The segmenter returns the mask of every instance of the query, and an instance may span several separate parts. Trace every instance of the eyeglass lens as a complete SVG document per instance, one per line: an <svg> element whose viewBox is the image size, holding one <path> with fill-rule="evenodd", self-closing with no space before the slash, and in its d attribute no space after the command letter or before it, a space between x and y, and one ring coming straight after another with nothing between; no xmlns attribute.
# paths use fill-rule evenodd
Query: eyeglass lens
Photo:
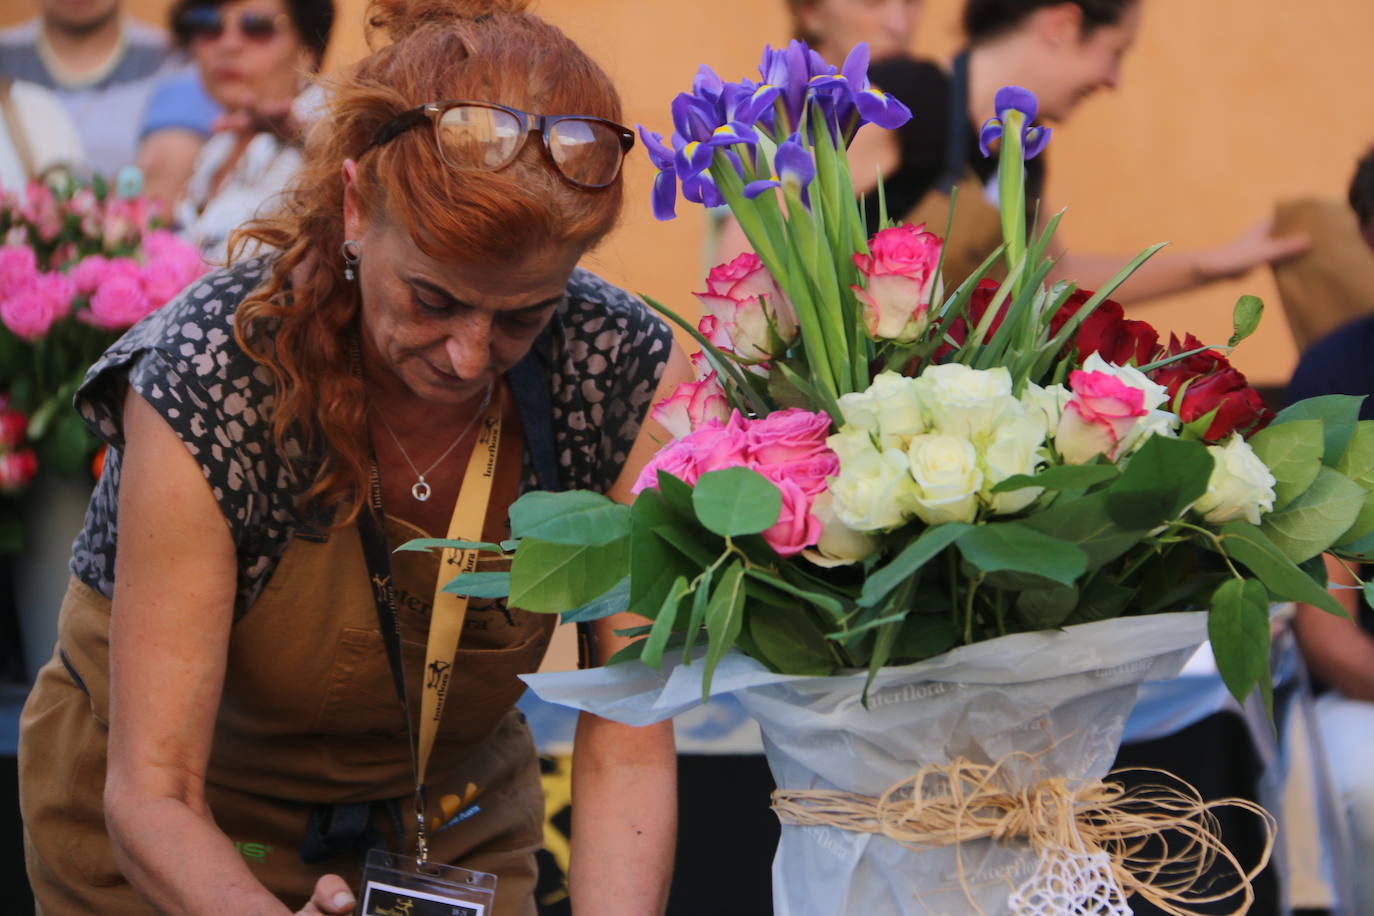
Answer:
<svg viewBox="0 0 1374 916"><path fill-rule="evenodd" d="M443 156L451 166L495 170L508 165L518 154L524 142L525 132L519 119L504 110L479 106L462 105L446 110L440 118L438 132ZM548 130L548 148L558 169L573 182L590 186L603 186L615 179L623 154L619 134L612 128L597 121L569 118L554 122Z"/></svg>

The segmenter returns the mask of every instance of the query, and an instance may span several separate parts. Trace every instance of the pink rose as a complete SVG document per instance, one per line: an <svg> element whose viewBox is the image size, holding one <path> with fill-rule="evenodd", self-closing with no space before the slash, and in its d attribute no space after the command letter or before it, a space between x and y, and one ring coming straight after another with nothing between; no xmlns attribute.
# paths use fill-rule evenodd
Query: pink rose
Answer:
<svg viewBox="0 0 1374 916"><path fill-rule="evenodd" d="M172 258L179 257L186 248L191 247L165 228L148 232L143 238L141 244L144 257L149 261L165 258Z"/></svg>
<svg viewBox="0 0 1374 916"><path fill-rule="evenodd" d="M7 245L0 249L0 298L6 297L28 286L36 279L38 272L36 256L33 250L26 245Z"/></svg>
<svg viewBox="0 0 1374 916"><path fill-rule="evenodd" d="M746 361L759 361L782 355L797 336L797 320L794 308L777 286L756 254L747 251L728 263L713 268L707 276L707 291L695 295L719 325L708 337L722 332L728 340L730 350Z"/></svg>
<svg viewBox="0 0 1374 916"><path fill-rule="evenodd" d="M146 263L141 270L141 281L151 309L159 308L181 292L188 281L185 266L174 258L163 258Z"/></svg>
<svg viewBox="0 0 1374 916"><path fill-rule="evenodd" d="M76 293L75 285L63 274L53 272L38 275L27 287L0 302L0 319L9 330L21 338L31 342L43 337L55 323L70 313Z"/></svg>
<svg viewBox="0 0 1374 916"><path fill-rule="evenodd" d="M1055 437L1055 445L1067 464L1081 464L1100 454L1106 454L1114 461L1117 457L1118 444L1134 429L1140 418L1147 414L1144 392L1105 372L1076 370L1069 375L1073 396L1062 413Z"/></svg>
<svg viewBox="0 0 1374 916"><path fill-rule="evenodd" d="M75 284L79 293L90 296L100 286L109 272L109 260L102 255L97 254L88 256L80 261L68 274Z"/></svg>
<svg viewBox="0 0 1374 916"><path fill-rule="evenodd" d="M905 224L882 230L869 241L870 254L854 254L854 262L864 280L864 287L852 287L864 311L864 317L869 336L876 340L894 340L900 343L911 343L923 333L928 323L930 300L943 242L938 236L924 230L924 224L915 227Z"/></svg>
<svg viewBox="0 0 1374 916"><path fill-rule="evenodd" d="M823 523L811 512L814 495L807 493L789 476L766 475L777 487L783 500L778 520L775 524L763 532L763 537L780 556L791 556L818 542L823 530Z"/></svg>
<svg viewBox="0 0 1374 916"><path fill-rule="evenodd" d="M13 494L22 490L31 482L37 471L37 457L32 449L25 449L0 453L0 493Z"/></svg>
<svg viewBox="0 0 1374 916"><path fill-rule="evenodd" d="M21 411L5 407L0 407L0 452L6 451L16 448L24 439L27 429L27 417Z"/></svg>
<svg viewBox="0 0 1374 916"><path fill-rule="evenodd" d="M825 489L827 478L839 473L839 458L826 444L832 425L831 418L826 414L792 408L771 413L766 418L750 423L746 430L752 467L770 477L776 476L790 478L806 493L813 495Z"/></svg>
<svg viewBox="0 0 1374 916"><path fill-rule="evenodd" d="M138 273L131 274L117 269L113 261L110 266L110 272L90 299L90 309L83 317L93 326L108 330L121 330L130 327L151 311L151 304L145 292Z"/></svg>
<svg viewBox="0 0 1374 916"><path fill-rule="evenodd" d="M713 420L723 423L730 415L729 401L713 370L702 380L679 385L673 395L657 403L650 413L651 418L663 425L674 438L682 438Z"/></svg>
<svg viewBox="0 0 1374 916"><path fill-rule="evenodd" d="M21 210L23 217L36 228L39 238L46 243L57 238L61 231L62 217L58 203L50 187L45 183L38 181L30 181L27 190L27 198Z"/></svg>
<svg viewBox="0 0 1374 916"><path fill-rule="evenodd" d="M749 466L744 418L735 410L724 423L718 420L708 421L704 426L677 440L660 450L644 468L632 489L633 494L648 488L657 488L657 470L662 469L693 486L703 473L725 468Z"/></svg>

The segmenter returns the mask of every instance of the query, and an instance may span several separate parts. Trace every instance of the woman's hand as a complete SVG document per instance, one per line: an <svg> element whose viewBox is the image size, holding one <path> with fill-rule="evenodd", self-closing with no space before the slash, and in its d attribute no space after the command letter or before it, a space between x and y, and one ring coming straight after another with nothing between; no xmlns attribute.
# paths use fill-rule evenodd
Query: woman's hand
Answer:
<svg viewBox="0 0 1374 916"><path fill-rule="evenodd" d="M338 875L328 874L321 877L316 884L311 898L304 908L297 912L297 916L333 916L353 913L356 903L356 899L345 881Z"/></svg>
<svg viewBox="0 0 1374 916"><path fill-rule="evenodd" d="M1311 245L1311 238L1304 233L1280 237L1272 237L1272 219L1264 219L1231 242L1214 248L1198 251L1195 266L1199 281L1208 282L1239 277L1256 267L1286 259L1306 251Z"/></svg>

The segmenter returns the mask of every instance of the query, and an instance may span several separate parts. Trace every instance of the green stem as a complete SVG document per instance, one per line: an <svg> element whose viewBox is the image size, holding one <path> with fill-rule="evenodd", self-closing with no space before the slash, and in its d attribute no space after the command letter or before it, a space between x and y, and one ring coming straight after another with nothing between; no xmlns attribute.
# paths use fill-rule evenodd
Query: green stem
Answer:
<svg viewBox="0 0 1374 916"><path fill-rule="evenodd" d="M1025 124L1025 115L1013 109L1001 114L1003 122L998 175L999 206L1004 239L1007 245L1006 257L1009 275L1025 260L1027 245L1025 189L1025 169L1022 131ZM1013 279L1014 292L1019 298L1025 282L1025 272Z"/></svg>
<svg viewBox="0 0 1374 916"><path fill-rule="evenodd" d="M973 644L973 624L975 597L984 577L981 573L973 578L968 587L965 608L965 644Z"/></svg>

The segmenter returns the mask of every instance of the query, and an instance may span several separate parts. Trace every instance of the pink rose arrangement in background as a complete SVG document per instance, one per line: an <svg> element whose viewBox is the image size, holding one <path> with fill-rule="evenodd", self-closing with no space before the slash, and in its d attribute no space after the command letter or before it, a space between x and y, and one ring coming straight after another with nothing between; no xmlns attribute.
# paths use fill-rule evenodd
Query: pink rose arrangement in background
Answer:
<svg viewBox="0 0 1374 916"><path fill-rule="evenodd" d="M909 343L919 338L928 324L930 303L943 243L939 237L925 230L924 224L917 226L904 224L882 230L870 240L868 254L854 253L853 260L865 284L851 287L863 309L864 320L869 336L874 339Z"/></svg>
<svg viewBox="0 0 1374 916"><path fill-rule="evenodd" d="M35 451L21 444L42 445L43 464L68 475L87 474L97 443L70 407L73 392L91 363L123 332L199 278L207 270L196 248L156 224L156 215L145 199L114 193L100 178L90 183L30 184L22 194L0 190L0 337L10 355L0 367L0 389L13 395L0 410L0 489L11 495L24 487L38 466ZM31 428L14 418L43 417Z"/></svg>
<svg viewBox="0 0 1374 916"><path fill-rule="evenodd" d="M792 556L817 543L823 530L822 520L812 511L816 499L826 488L828 478L839 472L839 458L825 443L832 427L829 415L793 408L775 412L762 419L750 420L733 410L725 420L713 418L660 451L643 470L633 489L634 494L646 488L657 488L660 469L692 486L706 472L741 466L756 471L774 484L782 496L782 506L777 522L763 533L764 538L780 556Z"/></svg>

